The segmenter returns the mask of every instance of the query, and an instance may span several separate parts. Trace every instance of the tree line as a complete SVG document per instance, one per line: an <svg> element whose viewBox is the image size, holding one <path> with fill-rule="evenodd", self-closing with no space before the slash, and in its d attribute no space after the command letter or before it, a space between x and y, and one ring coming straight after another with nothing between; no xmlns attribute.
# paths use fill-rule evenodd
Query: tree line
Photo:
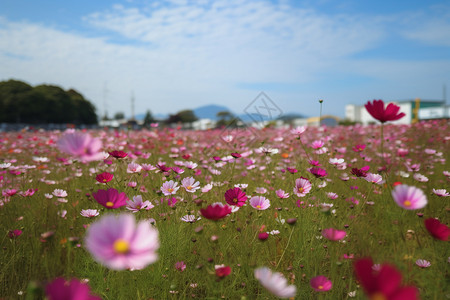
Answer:
<svg viewBox="0 0 450 300"><path fill-rule="evenodd" d="M66 91L57 86L49 85L39 85L34 87L24 82L16 80L0 81L0 123L26 123L33 124L54 123L59 124L64 123L83 124L88 125L97 124L97 116L95 106L74 89L70 89Z"/></svg>

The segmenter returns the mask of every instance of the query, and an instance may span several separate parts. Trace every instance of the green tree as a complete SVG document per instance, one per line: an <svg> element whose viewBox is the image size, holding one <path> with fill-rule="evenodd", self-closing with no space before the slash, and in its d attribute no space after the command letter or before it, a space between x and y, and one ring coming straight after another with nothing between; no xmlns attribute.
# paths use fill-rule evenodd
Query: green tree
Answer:
<svg viewBox="0 0 450 300"><path fill-rule="evenodd" d="M116 120L125 119L125 114L122 112L117 112L116 114L115 112L114 119Z"/></svg>
<svg viewBox="0 0 450 300"><path fill-rule="evenodd" d="M147 110L144 118L144 124L142 124L146 127L151 126L149 125L155 121L155 120L152 115L150 110Z"/></svg>
<svg viewBox="0 0 450 300"><path fill-rule="evenodd" d="M192 110L183 110L177 113L178 114L172 115L170 114L167 120L165 121L169 124L178 123L191 123L199 119L197 118Z"/></svg>
<svg viewBox="0 0 450 300"><path fill-rule="evenodd" d="M232 120L233 120L234 116L231 112L227 111L219 111L216 115L216 116L218 119L217 124L216 122L216 127L221 127L228 126Z"/></svg>
<svg viewBox="0 0 450 300"><path fill-rule="evenodd" d="M198 120L198 118L197 118L192 110L183 110L177 113L182 123L191 123Z"/></svg>
<svg viewBox="0 0 450 300"><path fill-rule="evenodd" d="M31 86L23 82L15 80L10 80L8 81L0 82L0 122L5 122L10 123L17 122L21 122L20 111L22 97L20 96L24 93L33 90Z"/></svg>
<svg viewBox="0 0 450 300"><path fill-rule="evenodd" d="M94 105L84 98L81 94L74 90L65 91L59 87L50 85L42 85L33 87L23 82L15 80L0 82L0 122L15 123L13 122L36 123L65 123L88 124L93 124L97 123L97 117Z"/></svg>

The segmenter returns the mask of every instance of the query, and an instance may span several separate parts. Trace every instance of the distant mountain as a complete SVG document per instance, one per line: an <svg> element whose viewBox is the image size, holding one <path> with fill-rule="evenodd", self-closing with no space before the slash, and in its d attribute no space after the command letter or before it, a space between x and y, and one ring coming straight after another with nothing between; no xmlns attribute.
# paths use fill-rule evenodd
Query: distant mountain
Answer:
<svg viewBox="0 0 450 300"><path fill-rule="evenodd" d="M238 114L234 114L230 109L225 106L212 104L203 106L193 109L194 114L200 119L209 119L217 121L218 120L217 115L218 112L225 111L231 112L232 114L240 119L245 122L260 121L266 121L268 116L257 117L259 116L251 116L245 113ZM279 117L278 120L290 121L290 120L298 118L307 118L303 115L298 113L287 113ZM169 114L155 113L157 114L153 114L153 117L158 120L164 120L168 118ZM141 114L138 114L134 117L138 120L143 120L145 116L145 112ZM178 113L175 111L170 113L173 114Z"/></svg>
<svg viewBox="0 0 450 300"><path fill-rule="evenodd" d="M226 111L231 112L227 107L218 105L205 105L207 106L202 106L197 108L193 110L194 114L200 119L206 119L217 120L217 113L222 111Z"/></svg>
<svg viewBox="0 0 450 300"><path fill-rule="evenodd" d="M279 117L278 120L289 121L293 120L294 119L298 119L307 118L307 116L297 113L287 113L289 114L285 114Z"/></svg>

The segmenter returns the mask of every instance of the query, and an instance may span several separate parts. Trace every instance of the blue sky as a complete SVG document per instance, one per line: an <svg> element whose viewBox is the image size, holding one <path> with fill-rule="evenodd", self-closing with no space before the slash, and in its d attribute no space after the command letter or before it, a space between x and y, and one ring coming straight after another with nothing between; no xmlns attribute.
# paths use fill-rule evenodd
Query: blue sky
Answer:
<svg viewBox="0 0 450 300"><path fill-rule="evenodd" d="M318 99L324 99L323 113L344 117L344 104L362 104L375 98L387 101L419 98L426 99L442 99L443 84L450 90L450 1L416 1L312 0L298 1L290 0L256 1L232 0L186 0L156 1L147 0L91 1L71 1L1 0L0 5L0 80L19 79L34 85L46 83L76 89L95 104L100 115L107 109L110 116L120 111L130 114L129 101L133 92L137 114L149 109L154 113L171 113L208 104L222 104L239 114L263 90L284 113L296 112L311 116L319 115Z"/></svg>

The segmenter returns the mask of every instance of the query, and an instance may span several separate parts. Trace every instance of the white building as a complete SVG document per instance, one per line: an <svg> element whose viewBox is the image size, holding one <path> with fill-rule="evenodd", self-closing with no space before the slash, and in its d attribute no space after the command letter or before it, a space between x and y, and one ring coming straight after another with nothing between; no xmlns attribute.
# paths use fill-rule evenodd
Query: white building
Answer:
<svg viewBox="0 0 450 300"><path fill-rule="evenodd" d="M418 99L414 100L392 101L392 102L401 107L399 111L405 113L405 116L399 120L390 122L393 124L410 124L421 120L449 118L450 116L450 106L445 106L445 102L436 100L423 100ZM345 114L347 120L360 123L364 125L379 122L369 114L364 105L357 105L349 104L351 105L346 105Z"/></svg>

